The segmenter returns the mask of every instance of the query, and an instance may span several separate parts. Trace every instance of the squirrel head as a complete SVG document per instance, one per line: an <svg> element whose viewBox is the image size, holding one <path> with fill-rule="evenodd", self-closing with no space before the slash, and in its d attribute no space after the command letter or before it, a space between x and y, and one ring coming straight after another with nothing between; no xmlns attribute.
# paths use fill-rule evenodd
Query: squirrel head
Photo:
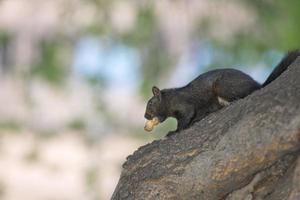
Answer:
<svg viewBox="0 0 300 200"><path fill-rule="evenodd" d="M167 118L165 114L164 113L164 106L162 93L160 89L158 87L154 86L152 88L153 97L148 101L145 114L145 118L149 120L151 120L155 117L157 117L160 123L161 122L162 122Z"/></svg>

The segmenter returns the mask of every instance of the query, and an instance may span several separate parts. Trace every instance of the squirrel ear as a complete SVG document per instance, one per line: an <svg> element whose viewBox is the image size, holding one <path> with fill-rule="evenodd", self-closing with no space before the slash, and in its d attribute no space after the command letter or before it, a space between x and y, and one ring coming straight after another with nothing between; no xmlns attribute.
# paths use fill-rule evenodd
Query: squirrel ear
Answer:
<svg viewBox="0 0 300 200"><path fill-rule="evenodd" d="M161 92L159 88L155 86L153 86L152 89L153 95L159 97L160 99L161 95Z"/></svg>

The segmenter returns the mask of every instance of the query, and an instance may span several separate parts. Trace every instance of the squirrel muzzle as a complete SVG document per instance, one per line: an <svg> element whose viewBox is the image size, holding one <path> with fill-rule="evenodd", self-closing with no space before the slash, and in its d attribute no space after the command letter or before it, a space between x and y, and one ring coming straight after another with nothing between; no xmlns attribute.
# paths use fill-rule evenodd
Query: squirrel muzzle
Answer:
<svg viewBox="0 0 300 200"><path fill-rule="evenodd" d="M159 124L159 121L157 117L155 117L151 120L146 120L146 122L144 128L145 131L150 132L155 128L153 127Z"/></svg>

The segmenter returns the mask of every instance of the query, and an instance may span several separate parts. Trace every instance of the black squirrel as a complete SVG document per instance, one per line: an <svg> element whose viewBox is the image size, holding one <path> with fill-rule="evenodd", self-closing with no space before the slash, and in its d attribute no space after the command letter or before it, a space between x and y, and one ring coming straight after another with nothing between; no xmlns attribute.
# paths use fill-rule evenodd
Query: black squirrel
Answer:
<svg viewBox="0 0 300 200"><path fill-rule="evenodd" d="M289 51L286 55L275 68L264 83L262 85L257 82L248 75L236 69L218 69L206 72L200 75L186 86L178 88L165 89L161 90L157 87L153 86L152 90L153 96L147 103L146 111L144 116L148 120L152 120L155 118L160 123L169 117L173 117L177 119L177 129L168 133L167 136L169 136L176 132L187 128L195 122L200 120L209 114L218 110L225 106L229 105L233 101L243 98L255 91L267 85L283 73L288 67L300 54L300 50Z"/></svg>

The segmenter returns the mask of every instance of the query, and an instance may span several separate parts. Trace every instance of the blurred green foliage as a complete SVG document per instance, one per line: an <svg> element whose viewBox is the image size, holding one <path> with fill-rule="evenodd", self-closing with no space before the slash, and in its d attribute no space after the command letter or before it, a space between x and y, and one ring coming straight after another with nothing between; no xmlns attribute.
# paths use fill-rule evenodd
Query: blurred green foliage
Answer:
<svg viewBox="0 0 300 200"><path fill-rule="evenodd" d="M0 123L0 130L5 130L12 131L17 133L19 131L23 128L22 125L16 122L12 121L4 121Z"/></svg>
<svg viewBox="0 0 300 200"><path fill-rule="evenodd" d="M249 66L262 60L265 59L265 53L270 50L275 50L284 53L292 49L299 48L300 46L300 39L299 35L300 31L300 14L299 10L300 6L300 1L296 0L288 0L284 1L274 0L269 1L251 0L246 0L240 1L236 0L237 4L242 2L257 16L252 16L257 19L254 27L250 30L238 32L230 42L217 38L212 37L209 35L209 31L213 22L208 18L202 19L196 26L196 33L195 37L201 40L209 41L214 51L213 60L211 64L206 67L211 68L231 66L242 63ZM271 68L275 66L270 65Z"/></svg>
<svg viewBox="0 0 300 200"><path fill-rule="evenodd" d="M158 22L153 9L151 6L144 8L140 9L137 17L137 21L134 29L127 33L119 36L122 42L140 49L141 54L142 58L142 64L141 73L142 81L140 84L140 91L143 96L147 96L154 82L158 82L170 66L171 60L170 56L168 54L161 35L159 31L159 27Z"/></svg>
<svg viewBox="0 0 300 200"><path fill-rule="evenodd" d="M232 66L237 63L251 64L262 59L264 52L273 49L283 52L300 46L300 40L299 36L300 30L300 14L299 9L300 5L300 1L296 0L288 0L284 1L274 0L269 1L251 0L235 1L238 3L242 3L253 11L257 20L252 30L242 31L238 32L230 42L214 38L209 32L211 25L215 22L208 17L202 19L194 25L195 32L192 36L195 41L208 41L218 54L214 55L210 68ZM162 31L155 11L153 2L136 2L137 10L137 17L134 27L129 32L121 33L115 31L110 23L110 15L112 11L112 5L117 1L103 0L89 0L98 10L96 18L98 17L102 19L89 26L78 35L89 33L101 37L105 37L124 44L138 49L141 55L141 68L139 73L141 77L140 90L143 97L147 96L154 83L158 83L166 77L166 74L171 73L178 59L170 56L168 49L162 35ZM67 66L61 60L59 55L64 47L66 38L57 37L49 41L43 41L39 44L40 52L40 58L33 67L32 72L34 75L38 75L53 83L61 83L66 75ZM5 41L7 34L0 34L0 41ZM90 82L98 82L97 77Z"/></svg>
<svg viewBox="0 0 300 200"><path fill-rule="evenodd" d="M97 182L97 180L98 172L96 168L90 168L86 171L85 178L85 182L88 189L91 190L95 189Z"/></svg>
<svg viewBox="0 0 300 200"><path fill-rule="evenodd" d="M11 35L4 30L0 30L0 43L1 45L5 45L9 40L11 37Z"/></svg>
<svg viewBox="0 0 300 200"><path fill-rule="evenodd" d="M31 70L31 75L35 76L37 75L54 84L62 84L63 81L66 76L66 71L67 71L66 67L63 62L63 60L61 57L63 48L65 48L64 39L56 39L58 40L50 41L43 41L39 44L40 56Z"/></svg>
<svg viewBox="0 0 300 200"><path fill-rule="evenodd" d="M69 128L72 130L76 130L81 131L86 129L86 124L84 120L85 119L83 119L77 118L79 119L75 119L69 123Z"/></svg>
<svg viewBox="0 0 300 200"><path fill-rule="evenodd" d="M287 50L291 48L295 48L299 46L300 41L298 36L300 29L299 25L300 13L299 11L300 1L296 0L289 0L283 1L275 0L271 1L247 0L243 1L252 8L258 14L260 26L258 30L259 34L256 36L266 36L261 38L261 42L269 47L275 48L279 48L283 50Z"/></svg>
<svg viewBox="0 0 300 200"><path fill-rule="evenodd" d="M233 57L235 61L239 61L247 63L251 63L256 62L263 57L263 53L271 49L277 50L282 52L286 52L292 49L299 48L300 46L300 39L299 35L300 31L300 14L299 10L300 6L300 1L296 0L289 0L283 1L275 0L271 1L249 0L242 0L245 4L256 13L257 17L256 26L250 31L242 31L235 36L234 40L230 43L224 43L220 41L213 40L213 42L216 46L216 48L225 52L229 52Z"/></svg>
<svg viewBox="0 0 300 200"><path fill-rule="evenodd" d="M25 154L24 160L27 162L32 164L37 162L37 160L38 162L40 157L39 153L39 149L37 147L33 147L30 151Z"/></svg>

